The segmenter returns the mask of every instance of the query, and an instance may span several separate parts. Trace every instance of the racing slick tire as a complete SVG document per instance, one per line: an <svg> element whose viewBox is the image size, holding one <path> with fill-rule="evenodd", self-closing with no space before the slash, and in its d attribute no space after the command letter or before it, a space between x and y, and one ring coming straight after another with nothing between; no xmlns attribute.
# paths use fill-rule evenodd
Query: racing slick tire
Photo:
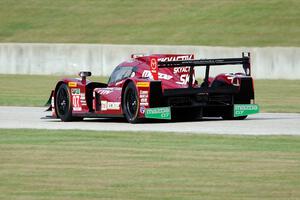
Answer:
<svg viewBox="0 0 300 200"><path fill-rule="evenodd" d="M232 113L225 113L227 114L223 114L222 117L224 120L243 120L247 118L247 115L245 116L234 117Z"/></svg>
<svg viewBox="0 0 300 200"><path fill-rule="evenodd" d="M243 120L247 118L247 115L245 116L234 117L233 112L233 107L228 108L230 109L226 109L226 110L221 117L223 118L221 119L228 120ZM212 87L216 88L220 87L223 87L229 84L227 84L227 83L221 80L215 80L212 84L211 88ZM250 103L250 99L248 103L248 101L242 102L243 103L249 104Z"/></svg>
<svg viewBox="0 0 300 200"><path fill-rule="evenodd" d="M79 121L83 119L84 118L78 117L73 117L72 114L72 108L70 91L67 85L65 84L61 84L58 89L55 98L55 109L57 113L57 115L61 120L66 122L71 121Z"/></svg>
<svg viewBox="0 0 300 200"><path fill-rule="evenodd" d="M231 106L230 109L223 114L222 117L224 120L242 120L246 119L248 115L244 116L234 117L233 112L233 106ZM245 101L247 102L242 102L248 104L251 102Z"/></svg>
<svg viewBox="0 0 300 200"><path fill-rule="evenodd" d="M133 82L129 82L125 89L123 97L122 106L125 116L125 117L129 123L136 123L140 121L139 117L138 119L139 104L138 93L135 85Z"/></svg>

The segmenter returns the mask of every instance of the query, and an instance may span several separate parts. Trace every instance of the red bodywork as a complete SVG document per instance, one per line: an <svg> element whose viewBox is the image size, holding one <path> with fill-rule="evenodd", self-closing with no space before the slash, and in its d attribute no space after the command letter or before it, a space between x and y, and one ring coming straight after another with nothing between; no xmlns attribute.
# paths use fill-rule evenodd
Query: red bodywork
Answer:
<svg viewBox="0 0 300 200"><path fill-rule="evenodd" d="M151 99L151 82L160 82L161 87L161 91L164 96L165 90L184 89L201 87L202 81L199 84L196 80L194 71L190 74L191 66L185 66L158 68L158 62L164 62L186 60L194 60L194 54L155 54L150 56L133 56L132 60L124 62L118 65L116 69L122 71L122 69L134 69L130 74L124 74L124 77L117 78L113 80L116 71L113 72L108 84L93 82L89 81L84 78L65 78L58 82L55 88L52 92L51 105L52 113L53 117L57 117L57 113L54 99L56 98L57 90L61 84L65 84L68 86L71 98L72 115L80 117L124 117L124 113L122 103L124 90L129 82L133 82L137 89L138 93L138 118L144 118L145 109L153 107L155 99L152 94ZM215 77L208 77L206 84L208 88L218 81L226 84L235 86L239 88L241 84L242 79L251 79L252 84L252 78L242 73L237 74L221 74ZM249 98L254 100L254 93L252 87L253 96ZM210 116L210 110L206 116ZM167 106L172 106L171 102ZM190 79L190 75L192 75L192 79ZM173 105L176 107L177 103Z"/></svg>

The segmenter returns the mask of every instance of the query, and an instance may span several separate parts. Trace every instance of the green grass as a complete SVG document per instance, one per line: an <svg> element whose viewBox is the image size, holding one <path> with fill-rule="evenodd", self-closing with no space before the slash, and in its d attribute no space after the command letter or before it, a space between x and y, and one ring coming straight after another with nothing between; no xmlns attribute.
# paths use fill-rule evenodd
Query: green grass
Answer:
<svg viewBox="0 0 300 200"><path fill-rule="evenodd" d="M300 137L292 136L272 136L266 137L244 136L221 136L149 133L103 132L81 131L14 130L1 129L0 136L0 199L81 199L181 199L300 199Z"/></svg>
<svg viewBox="0 0 300 200"><path fill-rule="evenodd" d="M51 92L55 87L56 83L60 80L66 76L55 76L33 75L6 75L0 74L0 105L9 106L43 106L47 101L49 97ZM107 78L103 77L91 77L90 80L107 82ZM79 76L68 76L76 78Z"/></svg>
<svg viewBox="0 0 300 200"><path fill-rule="evenodd" d="M0 42L24 42L77 43L102 43L125 44L160 44L238 46L300 46L300 0L270 0L266 1L256 0L237 1L233 0L166 0L162 1L156 0L149 1L143 0L115 0L111 1L101 0L69 0L51 1L29 0L25 1L15 0L0 0Z"/></svg>
<svg viewBox="0 0 300 200"><path fill-rule="evenodd" d="M295 112L300 113L300 80L256 80L255 85L256 99L257 103L261 105L262 111L267 112Z"/></svg>
<svg viewBox="0 0 300 200"><path fill-rule="evenodd" d="M0 75L0 105L5 106L43 106L49 98L50 92L54 88L56 83L62 77L56 76L40 76L34 75L30 76L26 75ZM255 80L256 103L260 104L262 112L296 112L300 113L300 80ZM107 82L107 77L92 77L92 80Z"/></svg>

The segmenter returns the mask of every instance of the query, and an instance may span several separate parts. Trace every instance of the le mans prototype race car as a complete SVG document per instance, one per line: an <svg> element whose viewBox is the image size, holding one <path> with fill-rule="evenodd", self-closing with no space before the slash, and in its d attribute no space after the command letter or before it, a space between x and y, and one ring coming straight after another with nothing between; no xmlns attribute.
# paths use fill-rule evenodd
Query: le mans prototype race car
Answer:
<svg viewBox="0 0 300 200"><path fill-rule="evenodd" d="M52 92L48 102L50 106L48 110L52 112L52 117L59 118L63 121L76 121L84 118L117 117L125 117L129 123L136 123L144 119L150 118L159 119L184 119L194 119L204 117L220 117L231 120L238 119L245 119L247 115L259 112L259 106L254 103L254 91L253 80L251 76L250 59L250 54L243 53L241 58L203 59L194 60L194 54L156 54L148 56L138 55L132 55L131 61L126 61L120 64L115 68L110 77L108 83L92 82L86 79L92 72L83 71L79 73L80 78L66 78L58 82L55 88ZM217 65L242 65L244 73L234 73L220 74L214 77L209 76L211 66ZM200 66L205 67L204 81L198 82L195 77L195 67Z"/></svg>

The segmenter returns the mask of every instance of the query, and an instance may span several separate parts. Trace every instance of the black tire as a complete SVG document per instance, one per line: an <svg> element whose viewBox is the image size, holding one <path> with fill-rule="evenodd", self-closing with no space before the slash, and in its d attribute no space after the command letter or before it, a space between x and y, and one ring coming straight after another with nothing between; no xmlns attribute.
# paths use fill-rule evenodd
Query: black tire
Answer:
<svg viewBox="0 0 300 200"><path fill-rule="evenodd" d="M247 114L246 116L234 117L233 114L233 107L230 107L230 108L225 111L225 112L222 116L223 119L226 120L243 120L247 118Z"/></svg>
<svg viewBox="0 0 300 200"><path fill-rule="evenodd" d="M129 123L136 123L140 121L138 117L139 109L139 104L138 93L135 84L132 82L130 82L126 87L124 92L122 106L125 117Z"/></svg>
<svg viewBox="0 0 300 200"><path fill-rule="evenodd" d="M233 118L233 114L225 114L221 116L223 117L222 118L225 120L243 120L247 118L247 114L246 116L234 117Z"/></svg>
<svg viewBox="0 0 300 200"><path fill-rule="evenodd" d="M73 117L72 114L72 108L70 91L67 85L65 84L61 84L58 89L55 98L55 107L57 115L61 120L66 122L71 121L79 121L83 119L84 118L78 117Z"/></svg>

